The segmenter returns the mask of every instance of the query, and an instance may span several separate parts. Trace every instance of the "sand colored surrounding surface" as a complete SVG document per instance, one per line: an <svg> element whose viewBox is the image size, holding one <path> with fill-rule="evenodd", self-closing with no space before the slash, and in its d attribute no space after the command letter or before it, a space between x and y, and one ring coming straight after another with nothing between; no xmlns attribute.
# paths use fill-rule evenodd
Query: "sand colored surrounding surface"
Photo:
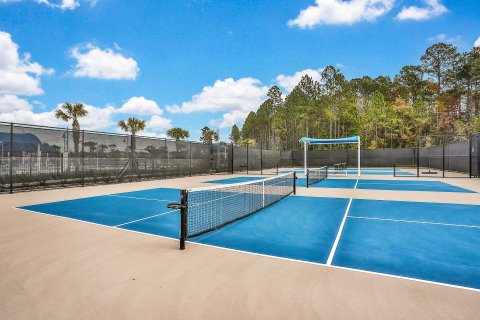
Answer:
<svg viewBox="0 0 480 320"><path fill-rule="evenodd" d="M198 176L191 178L40 191L0 196L0 319L478 319L480 312L480 292L423 282L249 254L192 244L184 251L178 250L178 241L18 210L16 206L160 187L179 188L201 186L203 181L211 180L212 176ZM310 188L299 188L298 194L313 196L480 204L480 194L414 192ZM442 181L480 192L480 181L476 179L448 179ZM391 179L385 176L364 176L363 179ZM217 179L233 177L228 175L213 177Z"/></svg>

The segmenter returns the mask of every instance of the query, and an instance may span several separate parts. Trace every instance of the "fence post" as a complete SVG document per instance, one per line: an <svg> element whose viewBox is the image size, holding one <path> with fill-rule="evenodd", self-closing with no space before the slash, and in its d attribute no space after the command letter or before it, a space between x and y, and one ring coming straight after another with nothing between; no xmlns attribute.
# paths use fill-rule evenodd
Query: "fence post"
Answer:
<svg viewBox="0 0 480 320"><path fill-rule="evenodd" d="M421 140L417 139L417 143L416 156L417 175L417 178L420 177L420 154L419 156L420 148L420 141Z"/></svg>
<svg viewBox="0 0 480 320"><path fill-rule="evenodd" d="M445 178L445 136L443 136L442 139L442 177Z"/></svg>
<svg viewBox="0 0 480 320"><path fill-rule="evenodd" d="M247 141L247 176L249 173L249 144Z"/></svg>
<svg viewBox="0 0 480 320"><path fill-rule="evenodd" d="M11 123L10 126L10 153L9 157L10 163L9 174L10 172L10 194L14 193L13 192L13 123Z"/></svg>
<svg viewBox="0 0 480 320"><path fill-rule="evenodd" d="M231 174L234 174L234 145L232 141L231 146Z"/></svg>
<svg viewBox="0 0 480 320"><path fill-rule="evenodd" d="M84 148L85 144L84 137L84 130L82 130L82 146L81 157L82 175L82 187L86 186L85 185L85 155Z"/></svg>
<svg viewBox="0 0 480 320"><path fill-rule="evenodd" d="M260 153L261 159L260 158L261 172L262 176L263 174L263 143L261 143L260 146Z"/></svg>
<svg viewBox="0 0 480 320"><path fill-rule="evenodd" d="M165 156L164 173L164 179L167 179L167 175L168 161L169 163L168 158L169 158L167 146L167 141L168 140L164 139L165 145L165 152L166 158Z"/></svg>
<svg viewBox="0 0 480 320"><path fill-rule="evenodd" d="M61 184L63 187L64 183L64 156L63 152L61 152L60 157L60 168Z"/></svg>
<svg viewBox="0 0 480 320"><path fill-rule="evenodd" d="M189 149L190 165L190 177L192 177L192 143L190 140L189 145Z"/></svg>
<svg viewBox="0 0 480 320"><path fill-rule="evenodd" d="M291 158L291 167L294 167L294 160L293 147L291 151L290 150Z"/></svg>
<svg viewBox="0 0 480 320"><path fill-rule="evenodd" d="M472 178L473 173L472 170L472 135L469 135L469 178Z"/></svg>

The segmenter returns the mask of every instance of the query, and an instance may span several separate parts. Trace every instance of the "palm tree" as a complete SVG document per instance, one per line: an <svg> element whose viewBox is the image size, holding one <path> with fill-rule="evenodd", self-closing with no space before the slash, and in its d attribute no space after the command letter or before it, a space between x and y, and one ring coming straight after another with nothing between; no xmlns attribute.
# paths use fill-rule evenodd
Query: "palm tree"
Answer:
<svg viewBox="0 0 480 320"><path fill-rule="evenodd" d="M62 120L66 122L72 121L72 131L74 146L74 153L78 158L80 139L80 124L78 120L79 118L84 117L89 113L85 108L84 104L79 102L72 104L66 101L60 108L55 111L55 117ZM75 162L75 171L79 171L78 170L80 163Z"/></svg>
<svg viewBox="0 0 480 320"><path fill-rule="evenodd" d="M66 101L60 108L55 111L55 117L62 120L66 122L72 120L73 137L75 148L75 153L79 152L80 128L80 124L78 119L87 115L88 113L83 103L78 103L72 104Z"/></svg>
<svg viewBox="0 0 480 320"><path fill-rule="evenodd" d="M132 154L135 150L135 137L137 133L145 129L146 125L146 124L145 120L142 120L134 117L130 117L127 121L121 119L118 123L118 127L119 125L120 129L128 133L130 132L131 134L131 146Z"/></svg>
<svg viewBox="0 0 480 320"><path fill-rule="evenodd" d="M204 144L208 144L210 147L210 171L211 169L212 171L215 166L214 149L213 145L213 141L219 141L220 137L219 136L219 132L213 130L206 126L205 127L201 129L202 137L201 135L200 139Z"/></svg>
<svg viewBox="0 0 480 320"><path fill-rule="evenodd" d="M200 138L201 141L205 144L207 144L212 145L213 141L217 141L220 139L218 131L211 130L209 127L205 127L201 129L202 135Z"/></svg>
<svg viewBox="0 0 480 320"><path fill-rule="evenodd" d="M124 131L131 134L131 152L127 163L122 171L120 172L119 177L124 175L130 164L133 172L139 174L138 169L138 163L135 157L135 152L136 144L135 137L137 133L145 129L146 125L146 121L134 117L130 117L127 121L123 120L118 122L118 126Z"/></svg>
<svg viewBox="0 0 480 320"><path fill-rule="evenodd" d="M177 141L183 140L189 137L189 131L183 129L179 127L174 127L176 128L172 128L167 131L167 135L172 138L173 138Z"/></svg>

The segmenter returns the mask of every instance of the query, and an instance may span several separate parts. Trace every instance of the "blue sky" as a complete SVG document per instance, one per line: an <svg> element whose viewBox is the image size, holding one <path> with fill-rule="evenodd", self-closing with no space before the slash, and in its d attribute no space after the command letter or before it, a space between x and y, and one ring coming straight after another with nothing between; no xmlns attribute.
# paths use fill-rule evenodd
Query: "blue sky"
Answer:
<svg viewBox="0 0 480 320"><path fill-rule="evenodd" d="M249 111L255 110L264 99L269 86L278 84L286 94L306 72L317 79L323 67L336 64L349 78L362 76L395 75L403 65L419 64L419 58L427 47L438 41L454 43L462 51L470 50L475 44L480 46L480 1L465 0L327 0L229 1L201 0L187 1L53 0L0 0L0 120L63 127L67 126L53 117L53 112L61 102L84 102L90 114L81 123L85 129L117 132L116 121L134 115L147 121L146 135L163 136L172 125L189 129L192 139L198 139L200 128L206 125L220 130L222 140L227 140L232 124L241 124Z"/></svg>

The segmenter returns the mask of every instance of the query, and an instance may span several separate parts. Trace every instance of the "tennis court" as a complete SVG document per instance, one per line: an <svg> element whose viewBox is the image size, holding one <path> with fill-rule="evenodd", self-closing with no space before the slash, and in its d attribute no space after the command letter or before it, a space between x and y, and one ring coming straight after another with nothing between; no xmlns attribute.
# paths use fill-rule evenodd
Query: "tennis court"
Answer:
<svg viewBox="0 0 480 320"><path fill-rule="evenodd" d="M379 180L375 179L361 180L344 178L342 179L330 178L313 185L313 187L320 188L340 188L353 189L353 188L369 190L381 190L404 191L442 192L477 193L474 191L453 185L442 181L426 180ZM243 176L239 177L206 181L206 183L224 184L239 183L258 180L262 179L262 177ZM305 178L297 178L297 186L302 187L306 187L307 182Z"/></svg>
<svg viewBox="0 0 480 320"><path fill-rule="evenodd" d="M394 174L394 169L386 167L387 168L361 168L359 172L363 175L370 175L391 176ZM334 175L358 175L358 168L346 168L341 170L336 170L333 168L329 168L328 173ZM414 176L415 174L407 170L397 169L395 173L400 176ZM303 173L305 169L303 168L295 168L294 170L298 173ZM289 170L282 170L281 173L285 173Z"/></svg>
<svg viewBox="0 0 480 320"><path fill-rule="evenodd" d="M211 227L200 226L197 233L188 238L188 247L194 243L273 257L402 277L476 289L480 289L480 252L476 249L480 238L480 205L357 199L342 197L320 197L316 195L290 195L280 201L272 192L276 190L265 187L266 181L275 181L281 178L237 177L215 181L220 184L228 182L220 191L214 186L200 188L199 196L211 212L230 210L235 214L235 206L241 215L247 204L267 201L273 203L262 210L232 223L236 216L225 218ZM170 188L154 188L144 190L23 206L18 209L98 224L111 228L133 231L177 240L180 233L180 210L166 208L167 203L179 201L180 189ZM314 184L323 187L310 189L314 193L322 188L343 188L373 190L389 190L380 187L377 180L329 179ZM441 181L422 181L422 191L438 192L446 190ZM251 190L247 192L230 187L231 182L241 186L245 183L263 186L263 194ZM202 210L190 209L190 219L200 224L210 223ZM413 190L408 181L384 180L383 184L396 186L398 190ZM289 187L290 175L289 180L280 184L283 189ZM298 179L298 188L308 190L302 187L302 179ZM189 229L198 227L190 223ZM217 203L217 196L223 204Z"/></svg>

